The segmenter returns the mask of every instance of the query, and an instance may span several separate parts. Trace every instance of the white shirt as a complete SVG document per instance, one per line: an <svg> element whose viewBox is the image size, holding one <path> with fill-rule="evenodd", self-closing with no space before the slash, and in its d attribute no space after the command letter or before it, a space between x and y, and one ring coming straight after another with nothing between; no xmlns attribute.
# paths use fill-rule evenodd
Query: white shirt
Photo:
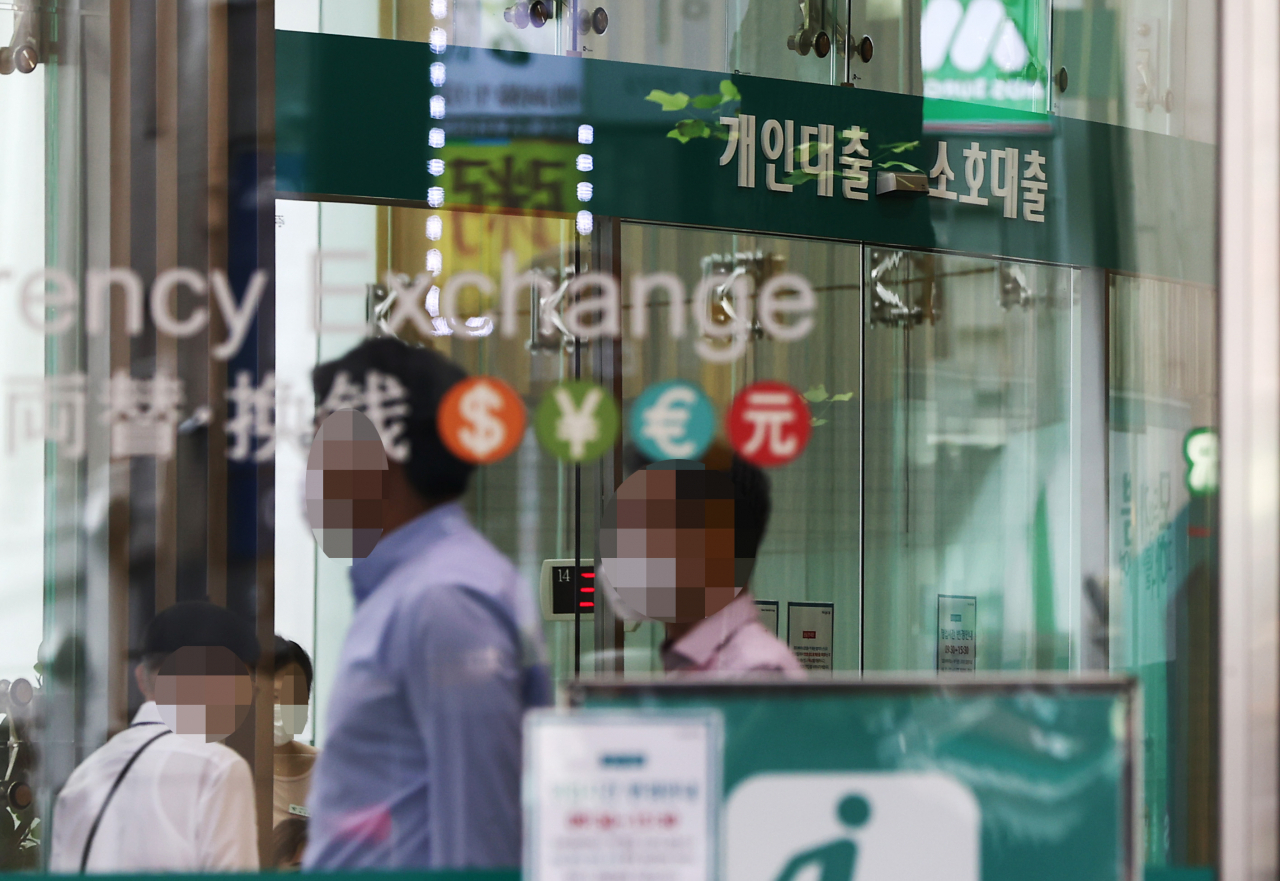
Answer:
<svg viewBox="0 0 1280 881"><path fill-rule="evenodd" d="M180 872L257 870L259 866L253 779L247 762L223 743L196 743L170 733L149 746L132 766L104 813L93 842L87 866L88 872ZM141 706L130 728L116 735L75 769L57 799L53 819L50 872L78 874L85 841L107 795L126 763L144 743L166 730L154 701Z"/></svg>

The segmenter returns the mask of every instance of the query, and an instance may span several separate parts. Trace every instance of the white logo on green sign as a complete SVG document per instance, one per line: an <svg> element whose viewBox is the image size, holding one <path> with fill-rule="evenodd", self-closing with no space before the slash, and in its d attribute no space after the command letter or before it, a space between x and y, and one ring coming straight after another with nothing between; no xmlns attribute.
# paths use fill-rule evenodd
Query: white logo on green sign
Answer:
<svg viewBox="0 0 1280 881"><path fill-rule="evenodd" d="M740 881L870 881L877 878L898 881L976 881L980 878L981 814L975 795L955 778L936 772L851 773L767 773L747 778L731 792L725 811L725 877Z"/></svg>
<svg viewBox="0 0 1280 881"><path fill-rule="evenodd" d="M925 97L966 101L1039 112L1047 111L1047 71L1028 45L1028 29L1034 29L1042 15L1038 6L1025 0L967 0L928 0L921 18L921 55Z"/></svg>

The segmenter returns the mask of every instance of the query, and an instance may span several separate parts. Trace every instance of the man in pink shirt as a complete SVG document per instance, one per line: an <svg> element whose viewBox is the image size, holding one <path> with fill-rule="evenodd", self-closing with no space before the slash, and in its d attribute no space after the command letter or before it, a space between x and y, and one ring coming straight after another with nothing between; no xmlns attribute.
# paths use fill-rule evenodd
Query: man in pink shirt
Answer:
<svg viewBox="0 0 1280 881"><path fill-rule="evenodd" d="M768 480L763 472L715 444L701 462L674 460L649 465L626 479L605 509L600 531L601 585L622 617L642 617L664 622L668 637L661 650L664 668L674 673L777 674L803 679L804 670L787 646L760 623L753 598L747 586L767 524L771 506Z"/></svg>

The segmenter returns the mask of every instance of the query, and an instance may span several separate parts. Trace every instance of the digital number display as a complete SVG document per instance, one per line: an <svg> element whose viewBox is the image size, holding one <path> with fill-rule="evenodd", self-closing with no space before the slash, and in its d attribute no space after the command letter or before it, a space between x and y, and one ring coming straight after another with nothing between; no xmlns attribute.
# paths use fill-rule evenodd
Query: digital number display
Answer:
<svg viewBox="0 0 1280 881"><path fill-rule="evenodd" d="M575 587L573 583L574 566L553 566L551 570L552 614L562 614L573 615L575 610ZM583 616L593 614L595 600L594 567L583 566L580 570L580 576L576 600Z"/></svg>

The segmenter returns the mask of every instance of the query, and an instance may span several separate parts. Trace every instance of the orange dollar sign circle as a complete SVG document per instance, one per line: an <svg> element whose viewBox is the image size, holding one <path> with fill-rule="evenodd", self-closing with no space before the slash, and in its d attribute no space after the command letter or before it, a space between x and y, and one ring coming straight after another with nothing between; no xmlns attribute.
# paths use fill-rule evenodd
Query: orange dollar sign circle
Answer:
<svg viewBox="0 0 1280 881"><path fill-rule="evenodd" d="M515 450L522 440L526 422L526 412L522 400L512 387L491 375L467 378L453 386L442 399L437 414L438 431L445 446L460 459L475 464L488 464L501 460Z"/></svg>

